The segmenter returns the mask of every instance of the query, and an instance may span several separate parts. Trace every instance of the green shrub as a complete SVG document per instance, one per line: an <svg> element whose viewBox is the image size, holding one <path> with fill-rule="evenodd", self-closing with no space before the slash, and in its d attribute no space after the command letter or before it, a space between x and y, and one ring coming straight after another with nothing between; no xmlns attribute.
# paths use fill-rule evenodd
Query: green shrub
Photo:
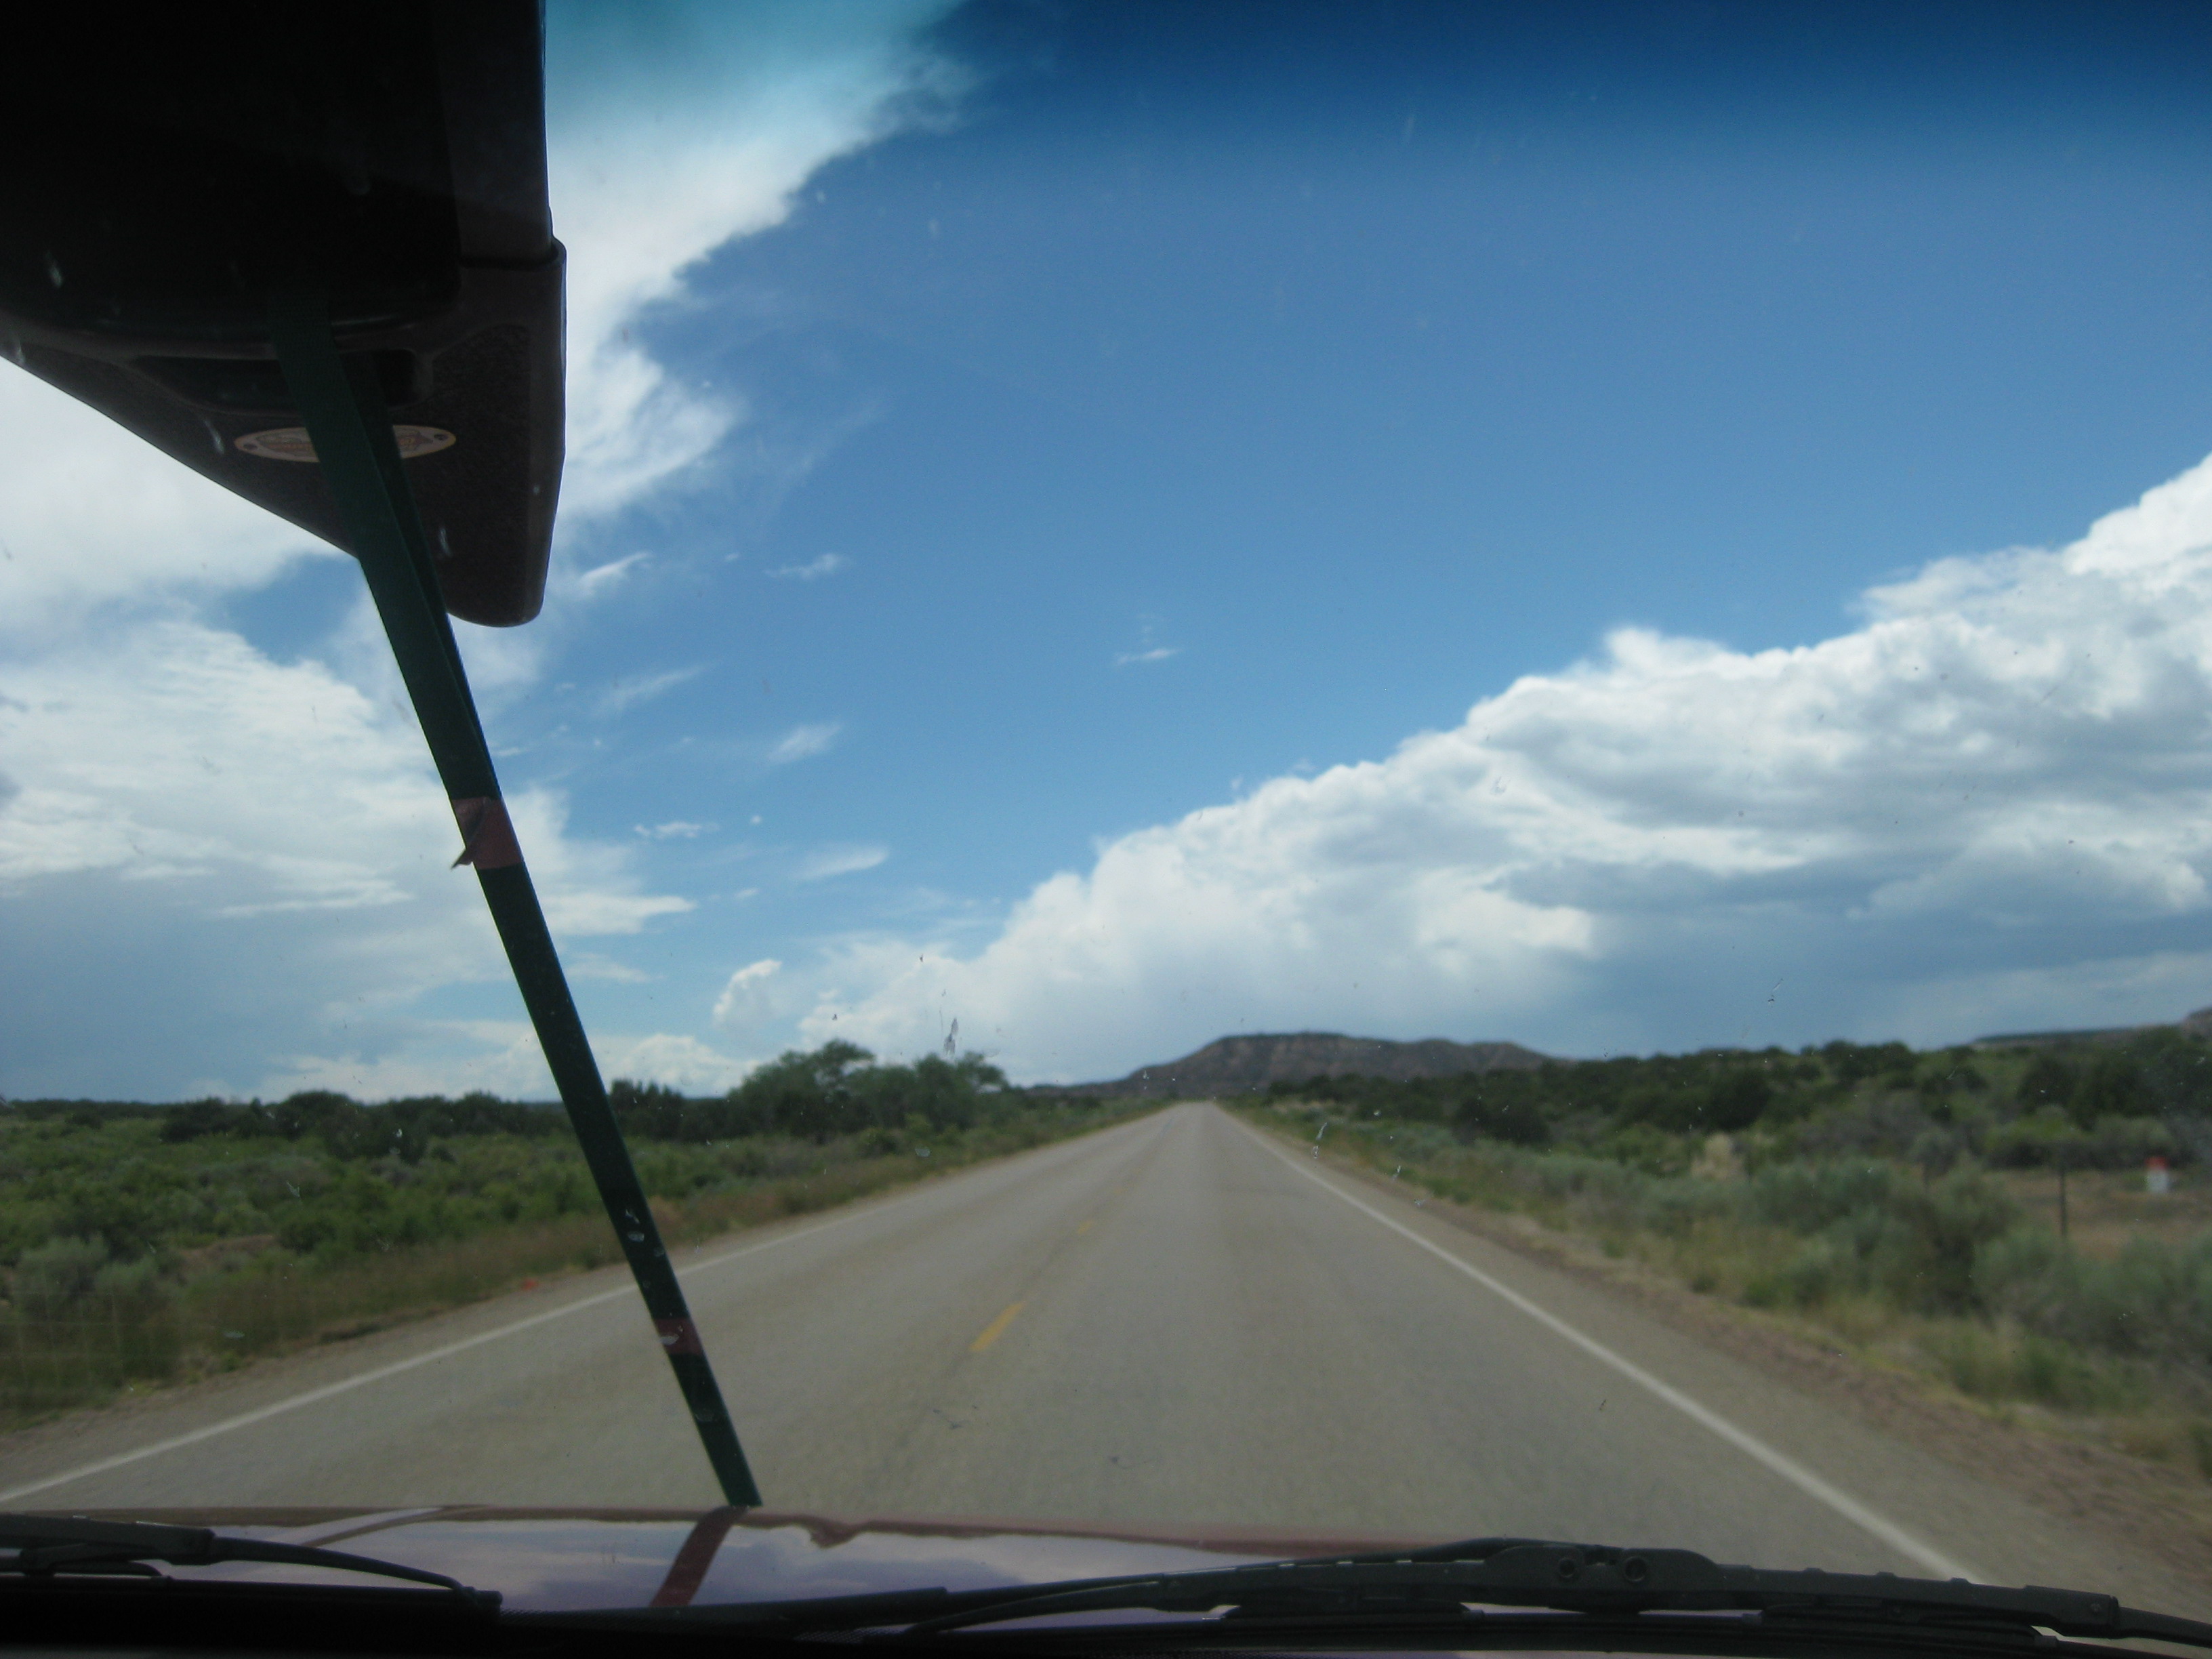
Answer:
<svg viewBox="0 0 2212 1659"><path fill-rule="evenodd" d="M1978 1255L1973 1274L1984 1303L2033 1331L2106 1352L2158 1358L2212 1377L2212 1235L2179 1247L2142 1237L2130 1242L2115 1261L2106 1262L2081 1255L2051 1233L2018 1227L1991 1241Z"/></svg>
<svg viewBox="0 0 2212 1659"><path fill-rule="evenodd" d="M2171 1127L2156 1117L2106 1115L2085 1121L2079 1112L2047 1105L1990 1132L1984 1138L1984 1153L1990 1164L2002 1167L2095 1169L2123 1170L2138 1167L2154 1154L2176 1161L2184 1151Z"/></svg>
<svg viewBox="0 0 2212 1659"><path fill-rule="evenodd" d="M2014 1097L2023 1109L2034 1112L2048 1106L2063 1109L2070 1105L2079 1085L2078 1068L2060 1054L2046 1050L2035 1054L2023 1071Z"/></svg>
<svg viewBox="0 0 2212 1659"><path fill-rule="evenodd" d="M1856 1212L1886 1204L1897 1183L1895 1172L1886 1164L1855 1163L1790 1163L1767 1167L1751 1178L1745 1198L1750 1217L1760 1224L1803 1232L1819 1231Z"/></svg>
<svg viewBox="0 0 2212 1659"><path fill-rule="evenodd" d="M1550 1126L1536 1103L1524 1097L1491 1097L1477 1095L1461 1105L1455 1121L1462 1135L1526 1146L1542 1146L1553 1138Z"/></svg>
<svg viewBox="0 0 2212 1659"><path fill-rule="evenodd" d="M2122 1411L2142 1404L2148 1394L2142 1373L2084 1350L2069 1341L2035 1333L1961 1322L1924 1332L1920 1340L1947 1379L1961 1392L1978 1398L1999 1401L2019 1400L2076 1412Z"/></svg>
<svg viewBox="0 0 2212 1659"><path fill-rule="evenodd" d="M18 1259L11 1279L12 1299L27 1309L51 1310L76 1301L91 1292L101 1269L109 1263L109 1251L103 1239L66 1236L24 1251Z"/></svg>
<svg viewBox="0 0 2212 1659"><path fill-rule="evenodd" d="M1817 1306L1856 1286L1859 1275L1856 1255L1837 1240L1819 1237L1804 1243L1778 1265L1756 1273L1745 1285L1743 1301L1754 1307L1803 1309Z"/></svg>
<svg viewBox="0 0 2212 1659"><path fill-rule="evenodd" d="M1717 1132L1735 1133L1752 1127L1766 1113L1776 1093L1767 1079L1758 1072L1747 1068L1731 1072L1711 1086L1705 1127Z"/></svg>
<svg viewBox="0 0 2212 1659"><path fill-rule="evenodd" d="M1978 1304L1974 1271L1979 1251L2019 1223L2019 1206L2004 1189L1978 1170L1960 1168L1925 1188L1897 1182L1888 1198L1888 1211L1902 1225L1886 1237L1883 1266L1892 1293L1905 1305L1924 1310L1961 1312L1973 1310Z"/></svg>
<svg viewBox="0 0 2212 1659"><path fill-rule="evenodd" d="M2117 1048L2106 1048L2091 1059L2069 1106L2077 1124L2087 1130L2102 1117L2127 1118L2142 1114L2149 1101L2143 1073L2130 1053Z"/></svg>

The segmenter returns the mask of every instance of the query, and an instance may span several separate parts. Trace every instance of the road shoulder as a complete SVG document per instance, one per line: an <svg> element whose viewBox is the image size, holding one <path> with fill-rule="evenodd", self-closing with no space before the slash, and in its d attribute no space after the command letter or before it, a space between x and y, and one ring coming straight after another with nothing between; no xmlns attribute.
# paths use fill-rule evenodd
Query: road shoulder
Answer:
<svg viewBox="0 0 2212 1659"><path fill-rule="evenodd" d="M2179 1474L2018 1421L2008 1422L1929 1379L1842 1348L1782 1318L1700 1294L1641 1262L1606 1255L1595 1241L1547 1229L1529 1216L1498 1213L1426 1194L1418 1205L1422 1214L1529 1260L1544 1264L1717 1351L1979 1480L2010 1493L2054 1519L2094 1533L2116 1552L2151 1559L2192 1585L2212 1583L2212 1489ZM1406 1204L1406 1189L1364 1164L1322 1148L1319 1159L1331 1172L1395 1204ZM1232 1115L1267 1141L1311 1154L1315 1148L1232 1108Z"/></svg>

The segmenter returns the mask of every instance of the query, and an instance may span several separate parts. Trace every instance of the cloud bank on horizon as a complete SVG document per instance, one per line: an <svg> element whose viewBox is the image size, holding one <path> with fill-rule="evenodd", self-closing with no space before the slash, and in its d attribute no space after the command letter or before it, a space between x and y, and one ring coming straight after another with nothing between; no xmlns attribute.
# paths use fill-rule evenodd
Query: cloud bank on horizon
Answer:
<svg viewBox="0 0 2212 1659"><path fill-rule="evenodd" d="M1273 780L1239 799L1111 841L1088 872L1056 874L1015 905L995 939L966 957L901 939L847 943L822 970L825 993L800 1029L907 1052L929 1048L950 1009L1018 1075L1058 1080L1114 1075L1233 1030L1322 1028L1387 1036L1505 1036L1565 1054L1880 1034L1936 1043L2017 1025L2121 1024L2173 1016L2212 1000L2206 869L2212 825L2212 459L2105 518L2070 547L1947 559L1864 595L1863 627L1808 647L1747 653L1632 628L1611 635L1601 656L1479 701L1457 728L1408 738L1389 758Z"/></svg>

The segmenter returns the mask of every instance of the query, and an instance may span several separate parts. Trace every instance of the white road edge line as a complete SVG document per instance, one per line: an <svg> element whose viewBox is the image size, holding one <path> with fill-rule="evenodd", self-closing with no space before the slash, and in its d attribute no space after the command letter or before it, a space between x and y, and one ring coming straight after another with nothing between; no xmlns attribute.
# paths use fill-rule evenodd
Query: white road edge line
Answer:
<svg viewBox="0 0 2212 1659"><path fill-rule="evenodd" d="M238 1431L607 1303L640 1296L634 1281L507 1324L181 1434L0 1492L0 1505ZM680 1279L903 1206L943 1188L932 1185L897 1198L686 1265L677 1271ZM1109 1134L1146 1121L1144 1118L1101 1133Z"/></svg>
<svg viewBox="0 0 2212 1659"><path fill-rule="evenodd" d="M1923 1542L1800 1463L1553 1314L1524 1296L1334 1183L1302 1161L1261 1139L1261 1131L1246 1128L1263 1149L1335 1196L1462 1273L1536 1322L1666 1403L1902 1555L1916 1561L1939 1577L1980 1580L1980 1575Z"/></svg>

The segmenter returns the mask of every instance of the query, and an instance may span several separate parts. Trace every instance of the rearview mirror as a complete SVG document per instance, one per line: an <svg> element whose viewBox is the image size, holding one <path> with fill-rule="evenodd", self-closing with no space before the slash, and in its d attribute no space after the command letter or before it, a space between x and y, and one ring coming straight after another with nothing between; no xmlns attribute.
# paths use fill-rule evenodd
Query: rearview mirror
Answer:
<svg viewBox="0 0 2212 1659"><path fill-rule="evenodd" d="M270 343L270 295L309 290L324 296L341 349L369 354L393 416L448 612L484 624L529 621L541 606L562 460L562 250L551 234L544 166L540 19L530 0L414 3L131 9L119 17L60 7L11 24L11 72L0 108L0 175L9 182L0 230L0 352L206 476L342 549L347 538Z"/></svg>

